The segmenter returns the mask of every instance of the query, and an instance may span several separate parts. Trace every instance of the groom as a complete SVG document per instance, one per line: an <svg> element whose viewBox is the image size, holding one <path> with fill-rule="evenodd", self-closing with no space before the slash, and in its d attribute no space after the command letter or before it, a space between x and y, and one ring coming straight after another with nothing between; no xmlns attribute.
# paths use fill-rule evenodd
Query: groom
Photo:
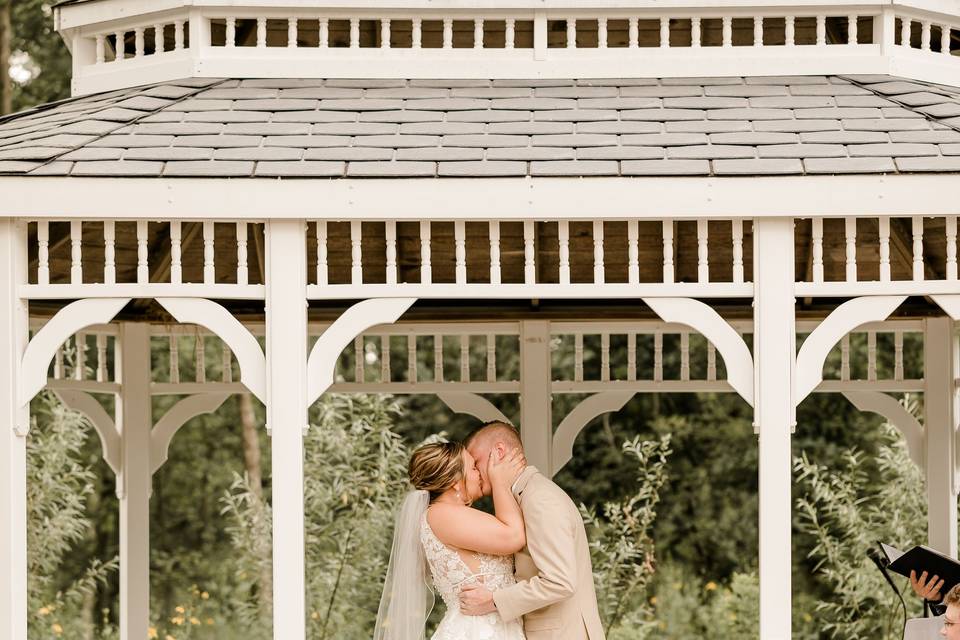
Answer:
<svg viewBox="0 0 960 640"><path fill-rule="evenodd" d="M468 585L460 592L461 610L466 615L482 615L497 611L505 622L523 616L524 631L528 640L604 640L604 634L598 611L587 538L583 521L576 506L563 490L532 466L527 466L514 483L511 491L520 504L525 522L527 546L515 556L517 584L492 593L481 585ZM479 426L465 441L465 446L476 461L487 461L492 453L499 459L522 444L514 427L497 421ZM492 494L486 464L479 468L484 496Z"/></svg>

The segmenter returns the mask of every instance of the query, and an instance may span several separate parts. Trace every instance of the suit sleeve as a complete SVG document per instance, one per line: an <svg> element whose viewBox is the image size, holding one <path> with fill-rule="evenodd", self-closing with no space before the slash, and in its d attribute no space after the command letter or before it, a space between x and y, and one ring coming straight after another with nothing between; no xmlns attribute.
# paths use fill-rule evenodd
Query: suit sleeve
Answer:
<svg viewBox="0 0 960 640"><path fill-rule="evenodd" d="M527 581L523 581L494 593L493 598L502 619L508 621L569 598L573 595L577 581L576 551L573 527L569 517L561 515L567 513L566 506L548 496L544 499L528 500L524 511L527 545L531 557L538 570L538 574Z"/></svg>

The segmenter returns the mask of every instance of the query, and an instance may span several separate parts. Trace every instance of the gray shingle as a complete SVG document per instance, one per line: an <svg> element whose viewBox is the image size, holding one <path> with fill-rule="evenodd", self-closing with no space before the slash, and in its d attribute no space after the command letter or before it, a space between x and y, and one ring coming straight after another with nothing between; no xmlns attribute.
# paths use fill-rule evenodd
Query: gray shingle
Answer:
<svg viewBox="0 0 960 640"><path fill-rule="evenodd" d="M846 147L841 144L826 144L800 143L798 144L776 145L766 145L758 147L758 154L760 158L796 158L819 157L847 157Z"/></svg>
<svg viewBox="0 0 960 640"><path fill-rule="evenodd" d="M133 161L108 161L85 161L75 162L71 174L78 176L158 176L163 171L163 162Z"/></svg>
<svg viewBox="0 0 960 640"><path fill-rule="evenodd" d="M423 111L402 110L398 111L381 111L363 112L359 114L359 122L383 122L398 123L415 122L442 121L444 117L443 112L431 111ZM454 116L459 116L463 114L472 112L458 112L449 114L449 120L454 120ZM357 119L357 115L345 111L344 116L351 116L349 121L353 121Z"/></svg>
<svg viewBox="0 0 960 640"><path fill-rule="evenodd" d="M941 104L948 100L942 94L925 91L916 92L896 95L896 99L899 103L915 107Z"/></svg>
<svg viewBox="0 0 960 640"><path fill-rule="evenodd" d="M341 161L332 162L326 161L299 161L295 162L283 161L277 162L269 161L257 162L255 176L266 177L339 177L344 175L346 163Z"/></svg>
<svg viewBox="0 0 960 640"><path fill-rule="evenodd" d="M599 159L622 160L629 160L665 158L665 150L663 147L649 146L616 146L614 147L590 147L580 148L576 150L576 158L579 160L595 160Z"/></svg>
<svg viewBox="0 0 960 640"><path fill-rule="evenodd" d="M559 135L535 135L531 137L531 146L558 146L581 147L604 146L614 146L618 144L617 136L602 134L561 134Z"/></svg>
<svg viewBox="0 0 960 640"><path fill-rule="evenodd" d="M362 98L365 90L357 88L317 87L297 87L299 88L280 89L277 97L283 98L319 100L324 99L355 99Z"/></svg>
<svg viewBox="0 0 960 640"><path fill-rule="evenodd" d="M787 85L736 85L724 86L705 86L704 91L706 96L751 97L774 96L784 96L788 95Z"/></svg>
<svg viewBox="0 0 960 640"><path fill-rule="evenodd" d="M447 146L478 147L521 147L528 146L530 140L530 136L516 135L484 135L448 135L442 137L442 145Z"/></svg>
<svg viewBox="0 0 960 640"><path fill-rule="evenodd" d="M537 111L533 112L533 118L538 121L580 122L595 121L609 121L617 119L617 112L612 110L596 109L572 109L570 110L555 110ZM515 112L518 113L531 113L529 112ZM621 115L629 112L623 111Z"/></svg>
<svg viewBox="0 0 960 640"><path fill-rule="evenodd" d="M624 134L657 133L662 131L663 125L657 122L641 121L601 121L597 122L577 122L575 126L576 133Z"/></svg>
<svg viewBox="0 0 960 640"><path fill-rule="evenodd" d="M350 136L340 135L306 135L304 136L268 136L263 138L262 145L265 147L296 147L300 148L321 147L329 147L350 146L352 138Z"/></svg>
<svg viewBox="0 0 960 640"><path fill-rule="evenodd" d="M46 160L63 153L65 149L50 147L23 147L25 148L5 149L7 150L0 149L0 160Z"/></svg>
<svg viewBox="0 0 960 640"><path fill-rule="evenodd" d="M460 176L483 177L512 176L527 176L527 162L501 161L487 161L443 162L438 163L438 175L451 177Z"/></svg>
<svg viewBox="0 0 960 640"><path fill-rule="evenodd" d="M41 165L37 162L13 161L0 161L0 173L25 173Z"/></svg>
<svg viewBox="0 0 960 640"><path fill-rule="evenodd" d="M166 108L167 111L176 112L222 111L230 111L234 103L230 100L223 100L205 99L193 97L173 104Z"/></svg>
<svg viewBox="0 0 960 640"><path fill-rule="evenodd" d="M319 123L352 122L357 121L357 114L352 112L324 111L284 112L273 114L270 122Z"/></svg>
<svg viewBox="0 0 960 640"><path fill-rule="evenodd" d="M254 162L250 161L174 161L166 163L163 173L165 176L188 177L216 176L221 177L239 177L252 176L254 169Z"/></svg>
<svg viewBox="0 0 960 640"><path fill-rule="evenodd" d="M917 110L935 117L955 117L960 116L960 103L951 102L927 106L917 107Z"/></svg>
<svg viewBox="0 0 960 640"><path fill-rule="evenodd" d="M395 160L415 160L438 161L465 161L482 160L484 157L484 150L480 148L456 147L426 147L424 148L403 148L397 149L395 156Z"/></svg>
<svg viewBox="0 0 960 640"><path fill-rule="evenodd" d="M144 147L138 148L127 149L123 157L127 160L179 161L186 160L208 160L213 158L214 149L207 147L203 148L193 147Z"/></svg>
<svg viewBox="0 0 960 640"><path fill-rule="evenodd" d="M488 87L491 86L491 81L482 79L412 79L407 82L407 86L416 87L430 87L453 88Z"/></svg>
<svg viewBox="0 0 960 640"><path fill-rule="evenodd" d="M221 133L228 126L221 123L213 123L177 122L173 123L153 122L145 122L126 127L116 133L146 134L151 135L215 135ZM229 131L233 133L241 133L238 131Z"/></svg>
<svg viewBox="0 0 960 640"><path fill-rule="evenodd" d="M693 85L695 86L646 86L622 87L620 91L621 97L652 97L659 98L684 97L703 96L703 89L701 86Z"/></svg>
<svg viewBox="0 0 960 640"><path fill-rule="evenodd" d="M544 97L553 98L608 98L617 97L619 93L618 88L614 86L597 86L593 87L585 86L573 86L571 87L539 87L534 89L534 96L540 98Z"/></svg>
<svg viewBox="0 0 960 640"><path fill-rule="evenodd" d="M183 114L183 122L214 122L218 123L261 122L268 122L271 118L271 113L263 111L262 112L248 111L210 111L202 112L190 112ZM283 120L278 113L272 120Z"/></svg>
<svg viewBox="0 0 960 640"><path fill-rule="evenodd" d="M889 133L878 131L818 131L816 132L804 132L799 134L801 141L805 143L825 143L848 144L881 143L890 141Z"/></svg>
<svg viewBox="0 0 960 640"><path fill-rule="evenodd" d="M803 167L800 159L719 159L712 162L713 172L718 175L761 175L784 174L798 174L803 172Z"/></svg>
<svg viewBox="0 0 960 640"><path fill-rule="evenodd" d="M402 79L327 79L324 86L333 87L362 88L381 88L402 87L406 85L406 81ZM422 84L411 81L410 85L417 86L431 86L426 84Z"/></svg>
<svg viewBox="0 0 960 640"><path fill-rule="evenodd" d="M215 150L213 157L214 160L287 161L300 160L303 154L303 150L299 148L279 147L255 147L251 148L233 148L219 149Z"/></svg>
<svg viewBox="0 0 960 640"><path fill-rule="evenodd" d="M414 99L427 99L446 98L450 97L450 90L445 88L435 88L427 87L414 86L410 87L374 88L365 90L364 95L365 98L391 98Z"/></svg>
<svg viewBox="0 0 960 640"><path fill-rule="evenodd" d="M486 160L572 160L577 157L574 149L569 147L504 147L502 148L491 148L486 150Z"/></svg>
<svg viewBox="0 0 960 640"><path fill-rule="evenodd" d="M788 144L800 141L798 134L785 132L759 132L745 131L747 132L715 133L709 135L709 142L716 144L755 145Z"/></svg>
<svg viewBox="0 0 960 640"><path fill-rule="evenodd" d="M936 145L920 143L881 143L877 144L873 144L851 145L849 148L851 157L880 156L885 156L889 157L900 156L926 156L938 154L938 149Z"/></svg>
<svg viewBox="0 0 960 640"><path fill-rule="evenodd" d="M484 111L465 111L451 112L446 114L446 121L451 122L499 122L526 121L530 120L531 112L527 111ZM441 117L443 116L440 112L435 112Z"/></svg>
<svg viewBox="0 0 960 640"><path fill-rule="evenodd" d="M599 160L595 161L531 161L530 166L530 174L536 176L584 176L617 175L619 171L618 161L611 161Z"/></svg>
<svg viewBox="0 0 960 640"><path fill-rule="evenodd" d="M907 94L915 92L925 91L929 88L924 85L910 82L900 81L888 81L869 84L869 90L887 95L896 96L902 94Z"/></svg>
<svg viewBox="0 0 960 640"><path fill-rule="evenodd" d="M628 145L676 146L704 144L708 143L708 138L706 134L700 133L656 133L652 134L642 134L622 135L620 138L621 144Z"/></svg>
<svg viewBox="0 0 960 640"><path fill-rule="evenodd" d="M114 148L88 147L74 150L60 156L60 159L70 161L105 160L118 160L124 155L125 149Z"/></svg>
<svg viewBox="0 0 960 640"><path fill-rule="evenodd" d="M742 120L728 121L685 121L669 122L665 123L665 128L667 132L686 133L710 133L733 132L743 132L750 131L753 126L751 122Z"/></svg>
<svg viewBox="0 0 960 640"><path fill-rule="evenodd" d="M925 119L905 119L850 119L842 121L843 128L848 131L906 131L929 130L929 125Z"/></svg>
<svg viewBox="0 0 960 640"><path fill-rule="evenodd" d="M897 168L903 172L955 172L960 171L960 157L953 156L949 157L911 157L895 158Z"/></svg>
<svg viewBox="0 0 960 640"><path fill-rule="evenodd" d="M587 109L606 109L617 110L647 108L656 108L661 106L661 100L657 98L641 97L619 97L615 98L582 98L577 100L577 104L578 108Z"/></svg>
<svg viewBox="0 0 960 640"><path fill-rule="evenodd" d="M802 132L828 131L841 129L840 122L836 120L768 120L754 122L754 128L758 131Z"/></svg>
<svg viewBox="0 0 960 640"><path fill-rule="evenodd" d="M681 175L708 175L710 171L709 161L705 160L626 160L621 162L621 175L628 176L632 175L636 176L643 175L658 176Z"/></svg>
<svg viewBox="0 0 960 640"><path fill-rule="evenodd" d="M756 108L771 108L802 109L823 108L836 106L836 99L832 96L767 96L765 97L755 97L749 98L749 106Z"/></svg>
<svg viewBox="0 0 960 640"><path fill-rule="evenodd" d="M140 95L124 99L113 105L120 108L142 111L152 111L164 108L173 104L172 100L156 97L144 95Z"/></svg>
<svg viewBox="0 0 960 640"><path fill-rule="evenodd" d="M347 168L347 175L353 177L433 177L436 173L436 163L432 162L406 161L393 161L389 162L349 162Z"/></svg>
<svg viewBox="0 0 960 640"><path fill-rule="evenodd" d="M518 87L514 88L502 87L485 87L452 88L450 93L451 97L464 98L517 98L532 97L533 93L533 89L528 87Z"/></svg>
<svg viewBox="0 0 960 640"><path fill-rule="evenodd" d="M925 143L939 143L960 142L960 132L952 129L943 129L941 130L917 131L898 131L889 133L890 142Z"/></svg>
<svg viewBox="0 0 960 640"><path fill-rule="evenodd" d="M665 122L670 121L693 120L703 120L706 116L705 110L691 109L670 109L662 108L660 109L647 109L625 110L620 113L621 120L633 120L656 121Z"/></svg>
<svg viewBox="0 0 960 640"><path fill-rule="evenodd" d="M572 109L577 106L577 101L573 99L551 98L499 98L491 99L489 106L491 109L500 110L542 111L547 110Z"/></svg>
<svg viewBox="0 0 960 640"><path fill-rule="evenodd" d="M329 148L311 148L304 150L304 160L329 160L362 161L391 160L395 153L393 149L385 148L370 147L338 148L333 147Z"/></svg>
<svg viewBox="0 0 960 640"><path fill-rule="evenodd" d="M67 161L56 161L40 165L28 174L32 176L61 176L70 175L75 163Z"/></svg>
<svg viewBox="0 0 960 640"><path fill-rule="evenodd" d="M507 123L492 123L486 126L486 132L489 134L510 134L529 135L542 134L546 135L551 134L572 134L575 130L575 125L571 122L511 122ZM575 131L583 132L578 125ZM585 123L588 124L606 124L604 123Z"/></svg>
<svg viewBox="0 0 960 640"><path fill-rule="evenodd" d="M893 119L901 119L905 118L924 119L923 115L913 110L896 106L894 107L885 107L881 108L881 113L884 118Z"/></svg>
<svg viewBox="0 0 960 640"><path fill-rule="evenodd" d="M404 123L399 125L398 133L405 135L456 135L481 134L484 132L486 125L482 123L452 122L424 122L422 123ZM398 125L392 125L376 123L359 123L362 125L371 124L376 124L376 126L392 126L396 128Z"/></svg>
<svg viewBox="0 0 960 640"><path fill-rule="evenodd" d="M693 145L695 146L677 147L672 147L667 150L669 158L676 159L711 159L752 158L756 156L756 150L753 146L747 145Z"/></svg>
<svg viewBox="0 0 960 640"><path fill-rule="evenodd" d="M868 157L859 157L857 158L808 158L803 161L805 172L813 174L846 174L869 173L889 173L896 172L892 158Z"/></svg>
<svg viewBox="0 0 960 640"><path fill-rule="evenodd" d="M359 99L324 99L319 101L319 110L350 111L385 111L401 109L405 108L403 99L388 99L363 98Z"/></svg>
<svg viewBox="0 0 960 640"><path fill-rule="evenodd" d="M427 99L404 99L402 108L406 109L432 111L468 111L489 108L491 101L486 99L468 98L431 98Z"/></svg>
<svg viewBox="0 0 960 640"><path fill-rule="evenodd" d="M712 109L707 112L707 118L713 120L748 120L752 121L763 120L777 120L789 118L793 115L790 109L747 108L719 109Z"/></svg>
<svg viewBox="0 0 960 640"><path fill-rule="evenodd" d="M246 135L271 136L296 135L305 135L310 133L312 125L307 123L281 122L258 122L256 123L231 123L224 125L223 133L229 134Z"/></svg>
<svg viewBox="0 0 960 640"><path fill-rule="evenodd" d="M203 135L193 136L178 136L173 141L173 146L208 146L217 148L232 147L255 147L260 145L264 138L259 136L234 135L223 134L212 136Z"/></svg>
<svg viewBox="0 0 960 640"><path fill-rule="evenodd" d="M747 98L713 96L699 96L697 97L684 97L664 98L662 102L662 106L668 108L686 108L703 109L736 108L747 107L749 104Z"/></svg>
<svg viewBox="0 0 960 640"><path fill-rule="evenodd" d="M211 100L214 99L237 100L274 99L278 97L280 89L272 88L236 87L234 88L215 88L204 91L196 95L197 99ZM296 97L294 96L285 96L288 97Z"/></svg>
<svg viewBox="0 0 960 640"><path fill-rule="evenodd" d="M791 87L791 94L795 96L821 96L825 95L832 96L850 96L869 95L872 93L866 89L852 85L831 85L818 85L796 86Z"/></svg>
<svg viewBox="0 0 960 640"><path fill-rule="evenodd" d="M940 144L939 147L941 153L946 156L955 156L960 155L960 143L953 143L949 144Z"/></svg>

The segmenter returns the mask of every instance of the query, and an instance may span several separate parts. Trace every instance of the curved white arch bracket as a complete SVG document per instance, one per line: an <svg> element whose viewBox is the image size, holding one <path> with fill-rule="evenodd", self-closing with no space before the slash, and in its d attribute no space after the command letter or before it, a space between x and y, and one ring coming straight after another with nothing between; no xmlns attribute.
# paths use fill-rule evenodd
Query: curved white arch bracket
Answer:
<svg viewBox="0 0 960 640"><path fill-rule="evenodd" d="M186 397L171 407L157 423L151 431L150 438L150 454L151 476L167 461L170 443L179 429L191 419L200 415L216 411L231 394L227 393L202 393Z"/></svg>
<svg viewBox="0 0 960 640"><path fill-rule="evenodd" d="M842 304L829 314L804 341L796 357L795 392L794 402L796 406L819 385L822 380L824 362L830 352L841 338L862 324L885 320L908 296L865 296L850 300Z"/></svg>
<svg viewBox="0 0 960 640"><path fill-rule="evenodd" d="M91 394L83 391L68 389L56 389L52 391L65 406L84 415L94 427L100 439L103 458L115 474L119 474L121 469L121 441L114 420Z"/></svg>
<svg viewBox="0 0 960 640"><path fill-rule="evenodd" d="M595 394L582 401L563 419L553 437L551 461L551 475L555 475L572 458L573 446L577 437L589 422L602 414L619 411L636 393L632 391L610 391Z"/></svg>
<svg viewBox="0 0 960 640"><path fill-rule="evenodd" d="M930 296L954 321L960 321L960 295L946 294L942 295L932 295Z"/></svg>
<svg viewBox="0 0 960 640"><path fill-rule="evenodd" d="M749 405L754 406L754 366L752 356L741 335L721 317L713 308L699 300L688 298L643 298L644 302L664 321L683 324L696 330L709 340L721 355L727 372L727 382Z"/></svg>
<svg viewBox="0 0 960 640"><path fill-rule="evenodd" d="M925 466L924 439L923 427L917 419L893 397L885 393L865 390L845 391L842 393L859 411L876 413L893 425L902 433L905 439L910 457L920 470L924 470Z"/></svg>
<svg viewBox="0 0 960 640"><path fill-rule="evenodd" d="M478 394L466 392L438 392L436 396L454 412L473 416L484 422L499 421L512 425L513 423L494 405L490 401Z"/></svg>
<svg viewBox="0 0 960 640"><path fill-rule="evenodd" d="M26 348L21 361L21 382L18 395L21 406L27 405L34 396L46 386L49 366L58 349L71 336L81 329L90 325L108 323L132 298L94 298L78 300L69 304L55 314L33 337Z"/></svg>
<svg viewBox="0 0 960 640"><path fill-rule="evenodd" d="M241 373L241 381L250 392L262 402L266 404L266 363L264 353L257 339L229 312L221 305L211 300L200 298L156 298L157 302L170 312L178 322L201 325L212 331L230 347L237 359Z"/></svg>
<svg viewBox="0 0 960 640"><path fill-rule="evenodd" d="M365 300L355 304L345 311L315 342L309 354L307 365L307 407L311 406L334 383L334 370L336 362L342 352L356 336L373 326L394 323L416 302L416 298L377 298Z"/></svg>

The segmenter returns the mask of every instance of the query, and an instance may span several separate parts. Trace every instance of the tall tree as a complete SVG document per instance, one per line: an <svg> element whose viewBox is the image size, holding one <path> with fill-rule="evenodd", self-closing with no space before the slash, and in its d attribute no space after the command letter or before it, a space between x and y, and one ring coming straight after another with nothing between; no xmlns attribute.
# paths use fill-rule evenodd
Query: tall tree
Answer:
<svg viewBox="0 0 960 640"><path fill-rule="evenodd" d="M54 30L53 14L50 0L0 0L0 6L7 5L13 27L8 29L11 52L15 54L25 53L25 66L31 75L22 83L12 82L12 110L17 111L37 105L62 99L70 96L71 56L59 34ZM7 69L9 65L0 65Z"/></svg>
<svg viewBox="0 0 960 640"><path fill-rule="evenodd" d="M13 110L13 90L10 72L11 53L12 49L11 43L12 37L11 10L10 0L0 0L0 115L10 114Z"/></svg>

